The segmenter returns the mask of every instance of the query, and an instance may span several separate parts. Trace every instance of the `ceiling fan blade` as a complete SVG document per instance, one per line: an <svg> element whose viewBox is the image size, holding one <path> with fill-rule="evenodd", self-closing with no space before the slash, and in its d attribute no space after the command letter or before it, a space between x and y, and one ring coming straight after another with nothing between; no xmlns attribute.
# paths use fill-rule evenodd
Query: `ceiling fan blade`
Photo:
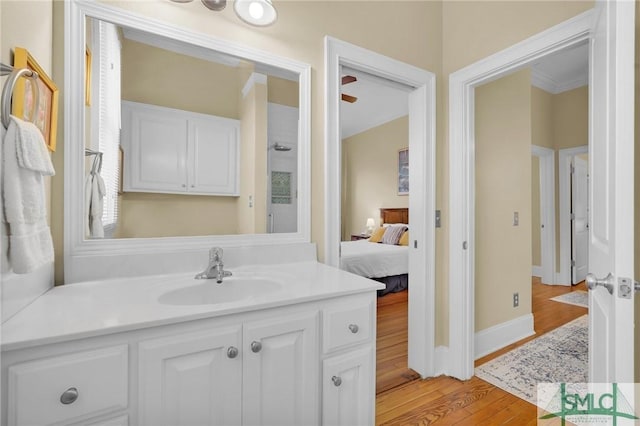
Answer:
<svg viewBox="0 0 640 426"><path fill-rule="evenodd" d="M353 82L357 81L357 78L354 76L350 75L346 75L342 77L342 85L348 84Z"/></svg>
<svg viewBox="0 0 640 426"><path fill-rule="evenodd" d="M341 96L342 100L347 102L352 103L356 102L358 98L357 97L345 94L342 94Z"/></svg>

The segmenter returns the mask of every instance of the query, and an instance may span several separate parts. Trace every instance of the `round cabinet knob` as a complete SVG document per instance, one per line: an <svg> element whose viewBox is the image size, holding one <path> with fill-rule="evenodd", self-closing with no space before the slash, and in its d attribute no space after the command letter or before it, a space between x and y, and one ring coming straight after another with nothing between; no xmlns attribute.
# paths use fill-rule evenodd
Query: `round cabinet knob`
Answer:
<svg viewBox="0 0 640 426"><path fill-rule="evenodd" d="M262 346L261 342L255 341L254 340L251 344L251 348L252 352L257 353L261 351L262 347Z"/></svg>
<svg viewBox="0 0 640 426"><path fill-rule="evenodd" d="M186 184L184 184L180 185L184 188L186 188Z"/></svg>
<svg viewBox="0 0 640 426"><path fill-rule="evenodd" d="M350 324L348 327L351 332L355 334L356 333L359 331L359 328L357 324Z"/></svg>
<svg viewBox="0 0 640 426"><path fill-rule="evenodd" d="M340 377L336 376L332 376L331 381L332 379L333 384L337 387L341 386L342 380Z"/></svg>
<svg viewBox="0 0 640 426"><path fill-rule="evenodd" d="M237 356L239 352L237 348L232 346L230 346L227 351L227 356L232 359L236 357L238 357Z"/></svg>
<svg viewBox="0 0 640 426"><path fill-rule="evenodd" d="M62 393L60 400L61 403L67 405L72 403L76 401L79 395L77 388L73 387L71 387Z"/></svg>

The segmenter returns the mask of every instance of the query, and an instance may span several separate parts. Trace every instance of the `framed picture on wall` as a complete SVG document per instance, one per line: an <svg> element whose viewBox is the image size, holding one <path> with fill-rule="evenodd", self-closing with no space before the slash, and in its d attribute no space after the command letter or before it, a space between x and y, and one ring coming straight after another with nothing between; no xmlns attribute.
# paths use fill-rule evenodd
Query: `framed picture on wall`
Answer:
<svg viewBox="0 0 640 426"><path fill-rule="evenodd" d="M398 195L409 195L409 151L408 147L403 149L399 150L398 157Z"/></svg>
<svg viewBox="0 0 640 426"><path fill-rule="evenodd" d="M33 57L26 49L16 46L14 54L14 69L27 68L37 73L39 78L35 81L29 78L21 78L17 83L13 94L12 115L34 123L39 128L50 151L55 151L56 143L58 108L58 88ZM36 98L33 84L37 84L38 95L35 107Z"/></svg>

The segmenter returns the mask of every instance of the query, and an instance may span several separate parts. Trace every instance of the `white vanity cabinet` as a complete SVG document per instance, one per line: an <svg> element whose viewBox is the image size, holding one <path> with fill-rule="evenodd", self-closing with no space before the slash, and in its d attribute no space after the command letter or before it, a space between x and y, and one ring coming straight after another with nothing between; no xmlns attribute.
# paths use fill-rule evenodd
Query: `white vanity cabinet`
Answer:
<svg viewBox="0 0 640 426"><path fill-rule="evenodd" d="M318 312L285 314L262 320L190 333L168 336L141 342L139 346L139 424L144 425L309 425L318 423L317 367L318 363Z"/></svg>
<svg viewBox="0 0 640 426"><path fill-rule="evenodd" d="M144 425L241 425L242 358L239 352L241 341L241 326L229 326L200 331L161 337L139 343L139 424Z"/></svg>
<svg viewBox="0 0 640 426"><path fill-rule="evenodd" d="M238 120L134 102L122 101L122 126L121 141L124 152L123 177L123 191L128 192L146 192L203 195L234 196L239 195L239 174L240 124Z"/></svg>
<svg viewBox="0 0 640 426"><path fill-rule="evenodd" d="M123 330L106 334L98 328L96 334L86 333L76 338L51 338L39 343L23 342L19 348L2 348L2 425L90 425L95 426L226 425L332 425L372 425L374 420L375 392L375 291L350 294L216 315L161 320L154 325L128 326ZM188 315L189 308L175 307Z"/></svg>
<svg viewBox="0 0 640 426"><path fill-rule="evenodd" d="M375 325L376 295L360 295L341 299L326 307L323 312L323 349L324 355L322 369L322 424L326 426L346 426L373 425L375 418L375 349L376 329Z"/></svg>

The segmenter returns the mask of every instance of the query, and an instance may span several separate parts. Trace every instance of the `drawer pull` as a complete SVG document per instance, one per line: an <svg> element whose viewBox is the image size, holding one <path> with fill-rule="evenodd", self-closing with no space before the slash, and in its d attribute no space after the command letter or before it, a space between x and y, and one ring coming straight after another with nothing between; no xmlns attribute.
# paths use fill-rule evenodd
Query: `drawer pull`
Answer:
<svg viewBox="0 0 640 426"><path fill-rule="evenodd" d="M251 344L251 348L252 352L256 353L260 352L262 348L262 344L261 343L257 341L253 341Z"/></svg>
<svg viewBox="0 0 640 426"><path fill-rule="evenodd" d="M341 386L342 380L340 377L336 376L332 376L331 381L332 379L333 384L337 387Z"/></svg>
<svg viewBox="0 0 640 426"><path fill-rule="evenodd" d="M71 404L76 401L79 395L77 388L73 387L71 387L62 393L60 400L61 403L66 405Z"/></svg>
<svg viewBox="0 0 640 426"><path fill-rule="evenodd" d="M359 328L357 324L350 324L348 327L351 332L355 334L356 333L359 331Z"/></svg>
<svg viewBox="0 0 640 426"><path fill-rule="evenodd" d="M227 356L232 359L236 357L238 354L238 350L236 347L230 346L227 351Z"/></svg>

